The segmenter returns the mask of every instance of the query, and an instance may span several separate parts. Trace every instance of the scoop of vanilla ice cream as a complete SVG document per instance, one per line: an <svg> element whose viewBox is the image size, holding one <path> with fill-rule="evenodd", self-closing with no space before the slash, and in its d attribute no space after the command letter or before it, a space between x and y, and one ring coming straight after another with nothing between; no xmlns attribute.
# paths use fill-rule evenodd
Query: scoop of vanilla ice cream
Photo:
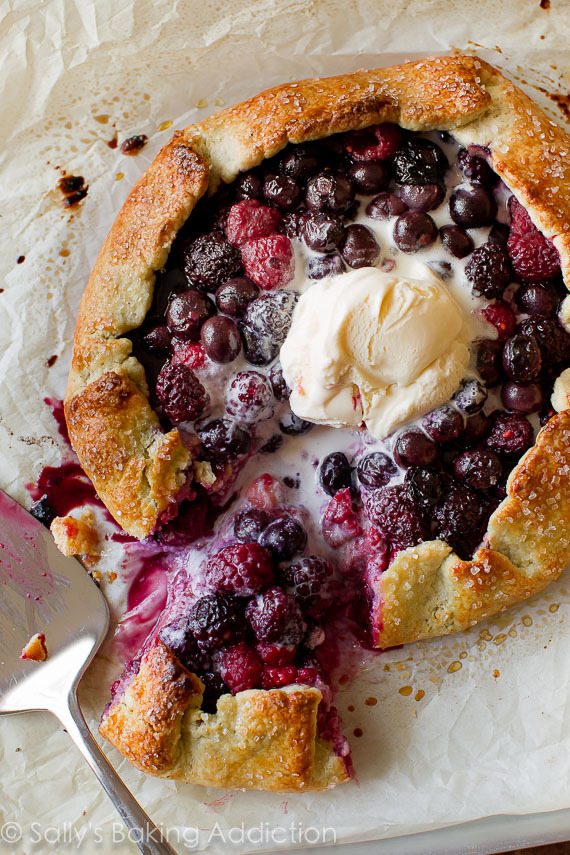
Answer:
<svg viewBox="0 0 570 855"><path fill-rule="evenodd" d="M405 278L370 267L323 279L312 285L303 293L294 311L291 327L280 354L284 377L291 390L290 405L295 414L308 421L339 427L356 427L364 423L374 437L381 439L405 422L415 419L449 399L464 375L469 359L468 338L465 314L443 283L426 268L426 279L421 281Z"/></svg>

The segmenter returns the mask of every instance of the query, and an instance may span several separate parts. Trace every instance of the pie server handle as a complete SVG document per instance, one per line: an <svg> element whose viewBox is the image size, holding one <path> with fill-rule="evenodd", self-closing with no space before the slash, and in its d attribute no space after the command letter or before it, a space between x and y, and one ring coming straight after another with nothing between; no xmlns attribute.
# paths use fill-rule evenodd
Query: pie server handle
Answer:
<svg viewBox="0 0 570 855"><path fill-rule="evenodd" d="M177 855L160 831L134 797L107 759L89 730L79 706L75 692L71 691L66 703L53 710L88 763L111 800L117 809L130 834L128 839L135 843L143 855Z"/></svg>

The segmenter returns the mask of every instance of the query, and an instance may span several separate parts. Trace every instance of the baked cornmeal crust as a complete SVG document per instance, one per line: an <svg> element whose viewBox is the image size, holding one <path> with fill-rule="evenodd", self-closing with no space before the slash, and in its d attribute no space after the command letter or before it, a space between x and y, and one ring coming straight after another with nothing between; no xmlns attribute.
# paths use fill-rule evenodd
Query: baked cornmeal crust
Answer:
<svg viewBox="0 0 570 855"><path fill-rule="evenodd" d="M524 205L536 225L558 248L566 283L570 277L570 137L497 70L475 57L440 58L320 80L308 80L276 87L174 135L132 191L109 234L90 277L79 311L65 410L72 444L100 496L124 530L142 539L151 533L173 506L192 475L193 462L176 429L164 434L150 405L144 373L124 335L142 324L151 303L155 272L163 266L175 236L201 196L279 152L289 142L298 143L389 120L414 131L451 130L458 142L488 146L494 169ZM320 691L305 686L221 696L216 715L199 711L202 683L182 667L159 641L145 652L140 670L106 712L100 732L139 768L151 773L207 785L278 790L324 789L348 778L344 762L317 733L316 720ZM460 560L446 543L431 540L401 552L382 576L375 594L378 615L374 643L383 648L464 629L537 592L559 576L570 560L570 410L553 417L510 475L507 497L492 515L484 542L471 561Z"/></svg>

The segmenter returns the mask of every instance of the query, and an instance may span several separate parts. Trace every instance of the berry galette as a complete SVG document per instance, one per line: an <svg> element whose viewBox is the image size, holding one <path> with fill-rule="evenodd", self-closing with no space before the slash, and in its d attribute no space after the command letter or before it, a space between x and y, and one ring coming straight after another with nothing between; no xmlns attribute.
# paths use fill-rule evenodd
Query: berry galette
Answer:
<svg viewBox="0 0 570 855"><path fill-rule="evenodd" d="M570 138L502 74L474 57L447 57L320 80L307 80L277 87L175 134L130 194L99 255L81 304L65 407L71 442L99 495L125 532L161 545L169 579L168 601L154 628L115 686L100 727L102 734L143 771L206 785L281 790L323 789L350 778L349 750L330 696L331 647L340 618L367 625L369 646L383 648L465 629L544 588L570 560L570 310L563 279L570 277Z"/></svg>

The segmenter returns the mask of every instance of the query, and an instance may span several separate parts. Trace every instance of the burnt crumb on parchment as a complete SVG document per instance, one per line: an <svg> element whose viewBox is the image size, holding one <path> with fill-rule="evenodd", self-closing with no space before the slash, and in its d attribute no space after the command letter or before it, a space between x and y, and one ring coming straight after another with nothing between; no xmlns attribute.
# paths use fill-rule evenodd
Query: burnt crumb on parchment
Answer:
<svg viewBox="0 0 570 855"><path fill-rule="evenodd" d="M550 0L540 0L540 8L544 10L549 10L551 5L551 4Z"/></svg>
<svg viewBox="0 0 570 855"><path fill-rule="evenodd" d="M20 255L17 259L16 263L18 264L22 264L25 260L25 255Z"/></svg>
<svg viewBox="0 0 570 855"><path fill-rule="evenodd" d="M139 135L134 135L124 140L121 146L121 153L131 156L135 155L145 146L148 141L147 135L141 134Z"/></svg>
<svg viewBox="0 0 570 855"><path fill-rule="evenodd" d="M46 361L46 363L47 367L51 368L56 362L58 358L57 354L50 356Z"/></svg>
<svg viewBox="0 0 570 855"><path fill-rule="evenodd" d="M88 190L88 186L82 176L65 175L58 181L57 188L63 195L63 202L66 207L74 207L83 199L87 196Z"/></svg>

